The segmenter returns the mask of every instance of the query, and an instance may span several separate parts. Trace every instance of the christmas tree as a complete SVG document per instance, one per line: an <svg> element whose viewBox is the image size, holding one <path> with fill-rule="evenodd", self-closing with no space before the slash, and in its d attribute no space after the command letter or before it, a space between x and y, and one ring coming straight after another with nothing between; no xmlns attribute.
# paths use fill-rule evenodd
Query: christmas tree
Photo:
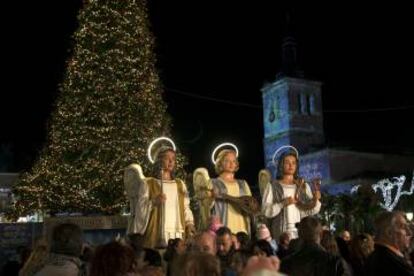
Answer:
<svg viewBox="0 0 414 276"><path fill-rule="evenodd" d="M81 9L79 17L79 28L74 35L74 47L72 57L68 60L66 73L59 88L60 92L49 123L47 142L30 171L23 173L13 189L16 199L10 214L13 218L33 213L39 209L52 213L66 212L99 213L112 214L120 211L125 202L122 178L124 167L133 162L139 162L149 173L149 164L146 157L146 148L153 139L161 135L168 135L171 123L166 112L166 105L162 98L162 90L155 66L155 58L153 52L154 40L150 31L145 0L131 1L90 1Z"/></svg>

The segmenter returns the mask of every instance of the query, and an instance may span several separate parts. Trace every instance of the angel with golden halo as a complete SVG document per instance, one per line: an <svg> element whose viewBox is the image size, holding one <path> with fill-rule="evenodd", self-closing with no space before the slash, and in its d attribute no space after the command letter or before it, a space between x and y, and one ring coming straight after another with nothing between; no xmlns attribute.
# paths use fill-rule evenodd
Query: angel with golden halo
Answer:
<svg viewBox="0 0 414 276"><path fill-rule="evenodd" d="M144 247L155 248L164 248L169 239L179 238L183 239L190 236L195 232L193 215L189 205L189 199L187 189L185 183L180 178L175 178L176 158L176 148L174 142L170 139L166 137L160 137L153 141L148 148L148 157L153 165L152 177L145 177L140 165L136 163L129 165L124 171L124 182L126 193L130 203L130 216L128 221L127 234L138 233L144 235ZM161 141L168 141L172 146L161 146L153 152L153 146Z"/></svg>
<svg viewBox="0 0 414 276"><path fill-rule="evenodd" d="M259 186L264 187L262 195L262 212L271 222L271 229L272 235L276 240L284 232L288 232L291 238L298 238L298 232L295 224L300 222L302 218L319 213L321 206L320 180L316 178L313 182L313 190L305 180L298 175L299 169L299 155L296 147L290 146L283 146L277 149L273 155L273 162L277 168L276 175L276 179L265 184L271 173L266 174L262 169L260 177L262 177ZM285 150L280 156L277 162L275 159L278 153L283 150Z"/></svg>
<svg viewBox="0 0 414 276"><path fill-rule="evenodd" d="M211 215L219 217L222 224L230 229L233 233L242 232L250 234L250 216L260 211L259 205L251 195L250 187L245 180L237 179L234 174L239 170L238 151L237 147L231 143L223 143L214 150L212 156L212 160L215 166L216 178L210 178L207 169L203 168L196 169L193 174L193 182L196 195L200 203L200 229L207 229L207 223ZM223 149L219 151L220 147L231 146L233 149Z"/></svg>

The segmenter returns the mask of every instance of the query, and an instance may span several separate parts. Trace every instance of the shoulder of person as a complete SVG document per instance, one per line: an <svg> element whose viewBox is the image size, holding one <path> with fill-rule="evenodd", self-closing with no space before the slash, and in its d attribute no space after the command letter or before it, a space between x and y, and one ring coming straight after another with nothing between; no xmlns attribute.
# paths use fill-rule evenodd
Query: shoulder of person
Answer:
<svg viewBox="0 0 414 276"><path fill-rule="evenodd" d="M146 182L154 182L158 181L158 179L154 177L147 177L143 180Z"/></svg>
<svg viewBox="0 0 414 276"><path fill-rule="evenodd" d="M148 185L153 185L158 184L159 180L157 178L151 177L147 177L144 179L144 183L146 183Z"/></svg>
<svg viewBox="0 0 414 276"><path fill-rule="evenodd" d="M179 178L175 178L174 181L179 182L185 183L185 181L183 179Z"/></svg>

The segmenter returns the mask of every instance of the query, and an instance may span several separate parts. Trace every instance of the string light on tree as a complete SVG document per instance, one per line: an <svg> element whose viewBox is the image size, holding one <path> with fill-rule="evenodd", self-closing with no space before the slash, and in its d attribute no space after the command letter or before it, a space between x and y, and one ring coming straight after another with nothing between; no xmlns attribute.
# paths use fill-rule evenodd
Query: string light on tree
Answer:
<svg viewBox="0 0 414 276"><path fill-rule="evenodd" d="M61 83L54 110L50 118L47 142L30 171L24 172L12 189L16 199L7 217L14 219L43 210L50 213L86 213L115 214L120 212L126 201L123 193L122 176L123 169L130 163L138 162L147 170L151 165L146 159L146 145L156 137L170 134L171 120L166 111L167 107L163 99L161 84L155 68L154 41L149 28L146 1L124 0L126 1L85 1L78 18L80 27L73 35L74 47ZM178 155L178 164L183 165L182 156Z"/></svg>

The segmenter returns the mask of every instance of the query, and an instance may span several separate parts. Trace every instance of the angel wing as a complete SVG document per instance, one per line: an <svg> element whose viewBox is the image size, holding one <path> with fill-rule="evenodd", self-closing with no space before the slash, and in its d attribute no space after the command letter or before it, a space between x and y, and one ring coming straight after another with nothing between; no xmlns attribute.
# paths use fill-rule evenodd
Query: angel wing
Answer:
<svg viewBox="0 0 414 276"><path fill-rule="evenodd" d="M211 198L207 197L208 191L212 189L212 185L210 179L208 171L206 168L197 168L193 174L193 184L195 195L199 203L199 212L198 229L206 229L208 224L208 220L210 216L210 212Z"/></svg>
<svg viewBox="0 0 414 276"><path fill-rule="evenodd" d="M271 174L269 170L267 169L263 169L261 170L260 170L258 175L259 189L262 197L267 184L271 182Z"/></svg>
<svg viewBox="0 0 414 276"><path fill-rule="evenodd" d="M207 169L205 168L198 168L194 171L193 176L193 184L195 193L198 199L202 199L205 197L206 191L212 189L212 186L209 180L210 180L209 174Z"/></svg>
<svg viewBox="0 0 414 276"><path fill-rule="evenodd" d="M143 199L139 195L143 193L142 189L148 184L144 183L146 178L140 165L136 163L132 163L124 169L124 184L125 194L128 198L130 209L129 207L130 214L128 220L127 233L138 233L143 234L147 227L149 221L149 217L150 213L148 207L147 209L146 204L142 205L140 199Z"/></svg>
<svg viewBox="0 0 414 276"><path fill-rule="evenodd" d="M124 184L125 192L128 198L136 197L138 195L139 185L144 182L145 176L143 173L142 167L138 164L137 163L133 163L126 167L124 171Z"/></svg>

